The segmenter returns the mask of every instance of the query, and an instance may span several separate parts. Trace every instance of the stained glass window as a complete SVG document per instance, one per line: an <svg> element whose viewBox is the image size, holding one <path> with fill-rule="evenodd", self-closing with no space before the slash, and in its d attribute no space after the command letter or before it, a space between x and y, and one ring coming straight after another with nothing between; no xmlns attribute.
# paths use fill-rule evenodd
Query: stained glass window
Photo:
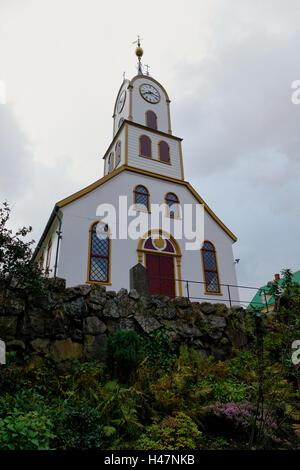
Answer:
<svg viewBox="0 0 300 470"><path fill-rule="evenodd" d="M177 196L173 193L167 193L165 198L167 209L167 215L170 217L179 217L179 200Z"/></svg>
<svg viewBox="0 0 300 470"><path fill-rule="evenodd" d="M134 194L134 200L135 208L139 210L144 210L149 211L149 195L148 191L144 186L140 185L135 187Z"/></svg>
<svg viewBox="0 0 300 470"><path fill-rule="evenodd" d="M216 256L216 252L214 247L212 243L208 241L204 241L202 248L202 258L204 274L205 287L207 292L214 293L220 293L220 287L218 273Z"/></svg>
<svg viewBox="0 0 300 470"><path fill-rule="evenodd" d="M109 269L110 247L110 243L108 225L102 222L95 222L92 227L90 231L90 256L89 277L89 281L100 282L106 283L109 282Z"/></svg>
<svg viewBox="0 0 300 470"><path fill-rule="evenodd" d="M151 140L148 136L144 135L141 135L139 141L140 139L140 155L142 156L151 158L152 156Z"/></svg>
<svg viewBox="0 0 300 470"><path fill-rule="evenodd" d="M160 141L158 145L159 149L159 157L160 161L167 163L171 162L170 161L170 152L168 143L164 141Z"/></svg>

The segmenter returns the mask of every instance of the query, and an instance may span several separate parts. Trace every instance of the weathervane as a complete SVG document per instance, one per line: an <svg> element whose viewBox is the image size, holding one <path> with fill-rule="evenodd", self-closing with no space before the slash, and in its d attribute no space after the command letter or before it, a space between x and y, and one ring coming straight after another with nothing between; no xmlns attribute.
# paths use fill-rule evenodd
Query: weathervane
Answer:
<svg viewBox="0 0 300 470"><path fill-rule="evenodd" d="M143 65L145 66L147 70L146 71L146 75L149 76L150 74L149 75L149 70L150 66L147 64Z"/></svg>
<svg viewBox="0 0 300 470"><path fill-rule="evenodd" d="M143 50L141 47L141 39L139 35L138 34L138 39L131 44L137 44L137 49L136 47L135 54L137 55L138 59L138 67L137 65L138 71L138 75L143 75L142 65L141 60L142 55L143 57Z"/></svg>

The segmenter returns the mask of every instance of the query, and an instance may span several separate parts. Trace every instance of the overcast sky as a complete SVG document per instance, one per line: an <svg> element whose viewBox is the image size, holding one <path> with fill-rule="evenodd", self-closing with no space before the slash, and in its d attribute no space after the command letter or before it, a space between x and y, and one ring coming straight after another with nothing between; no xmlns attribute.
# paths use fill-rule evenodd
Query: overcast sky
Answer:
<svg viewBox="0 0 300 470"><path fill-rule="evenodd" d="M150 74L166 88L171 100L172 133L183 138L185 176L209 205L238 238L234 248L235 258L240 258L237 270L239 283L257 286L265 283L283 268L300 269L299 248L300 213L299 196L300 156L300 106L292 103L292 82L300 79L300 0L154 0L150 1L54 0L0 0L0 81L6 85L7 104L0 104L0 201L7 199L13 207L12 226L33 225L33 237L38 241L55 202L90 184L103 175L102 157L112 138L112 114L115 99L125 70L127 79L136 75L136 60L133 43L138 33L143 36L144 62L150 65Z"/></svg>

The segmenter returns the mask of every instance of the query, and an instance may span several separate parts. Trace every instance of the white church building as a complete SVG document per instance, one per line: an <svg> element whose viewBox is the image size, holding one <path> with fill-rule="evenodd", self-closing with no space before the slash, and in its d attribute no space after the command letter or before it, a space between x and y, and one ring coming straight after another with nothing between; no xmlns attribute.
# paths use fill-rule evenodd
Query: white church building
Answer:
<svg viewBox="0 0 300 470"><path fill-rule="evenodd" d="M53 276L65 278L68 287L86 283L102 284L116 291L122 288L129 288L129 270L139 262L147 268L150 294L163 294L171 297L188 295L195 299L228 303L228 290L226 285L236 286L237 282L232 247L237 238L214 213L190 184L185 181L181 138L173 135L171 123L170 100L166 90L158 81L143 72L141 62L142 50L139 43L136 51L139 61L138 74L130 80L124 79L116 98L113 114L113 138L104 156L104 176L83 189L56 203L34 254L35 260ZM232 300L238 302L238 289L230 288ZM193 225L195 233L193 242L190 232Z"/></svg>

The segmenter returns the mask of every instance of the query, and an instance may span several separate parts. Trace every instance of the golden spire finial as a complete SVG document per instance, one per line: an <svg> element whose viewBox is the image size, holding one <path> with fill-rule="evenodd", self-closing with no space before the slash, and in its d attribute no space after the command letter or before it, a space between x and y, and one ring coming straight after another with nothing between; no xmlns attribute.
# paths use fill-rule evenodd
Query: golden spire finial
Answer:
<svg viewBox="0 0 300 470"><path fill-rule="evenodd" d="M138 34L138 38L137 40L133 42L133 44L137 44L137 49L136 47L135 53L137 56L139 60L140 61L143 54L143 49L141 47L141 41L140 43L141 39L139 35Z"/></svg>
<svg viewBox="0 0 300 470"><path fill-rule="evenodd" d="M139 35L137 40L132 43L137 45L135 52L135 53L138 58L138 74L142 75L143 74L142 69L141 58L143 55L143 50L141 46L141 39Z"/></svg>

